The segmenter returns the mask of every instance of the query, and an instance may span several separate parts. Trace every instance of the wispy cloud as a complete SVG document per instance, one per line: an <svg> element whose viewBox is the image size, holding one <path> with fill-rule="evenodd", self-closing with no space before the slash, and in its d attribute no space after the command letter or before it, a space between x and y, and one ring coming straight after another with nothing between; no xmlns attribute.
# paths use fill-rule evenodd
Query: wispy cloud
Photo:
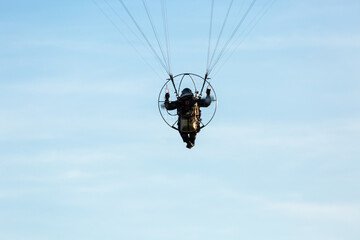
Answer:
<svg viewBox="0 0 360 240"><path fill-rule="evenodd" d="M271 50L292 49L315 48L321 48L319 49L327 48L356 49L360 49L360 35L330 35L326 34L322 35L313 34L309 35L307 34L303 35L291 34L292 35L271 36L252 38L251 41L248 39L241 44L238 49L241 50Z"/></svg>
<svg viewBox="0 0 360 240"><path fill-rule="evenodd" d="M138 79L129 81L109 80L103 79L96 81L97 80L84 80L85 77L77 78L71 76L64 81L65 77L57 79L47 79L43 81L39 80L26 82L21 84L17 83L3 86L15 94L32 94L55 95L72 95L77 94L106 95L115 95L123 97L137 97L142 94L145 94L147 89L149 89L152 82ZM93 77L89 78L93 79Z"/></svg>
<svg viewBox="0 0 360 240"><path fill-rule="evenodd" d="M228 124L207 129L211 138L218 138L217 132L227 133L223 136L232 141L241 142L248 145L269 146L295 147L314 146L319 146L319 144L327 144L331 145L335 142L340 143L343 139L347 139L349 141L357 139L360 133L359 121L356 117L352 119L338 119L330 120L326 123L322 122L302 123L298 122L288 123L290 122L280 123L272 122L255 124L251 123Z"/></svg>
<svg viewBox="0 0 360 240"><path fill-rule="evenodd" d="M67 179L78 179L83 178L88 176L90 176L82 171L78 170L70 170L66 172L62 175L62 178Z"/></svg>
<svg viewBox="0 0 360 240"><path fill-rule="evenodd" d="M317 220L326 221L336 221L345 222L360 226L360 203L356 204L348 203L340 203L335 204L323 203L292 202L277 202L275 203L271 203L266 206L266 209L275 212L291 217L299 218L308 220L319 221Z"/></svg>

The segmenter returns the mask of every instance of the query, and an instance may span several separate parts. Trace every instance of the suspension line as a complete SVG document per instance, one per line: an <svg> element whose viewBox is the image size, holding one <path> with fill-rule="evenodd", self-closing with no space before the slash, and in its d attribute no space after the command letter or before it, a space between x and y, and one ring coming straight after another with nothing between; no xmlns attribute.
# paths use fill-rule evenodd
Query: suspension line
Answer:
<svg viewBox="0 0 360 240"><path fill-rule="evenodd" d="M212 63L215 55L221 38L227 22L234 0L231 0L230 4L227 11L224 21L222 25L222 27L217 40L214 50L212 54L212 55L210 62L210 66ZM207 69L207 73L208 71L210 69Z"/></svg>
<svg viewBox="0 0 360 240"><path fill-rule="evenodd" d="M136 27L143 37L153 53L155 57L167 73L168 73L166 65L161 59L159 55L157 53L147 37L129 10L126 6L123 0L118 0L121 4L128 15Z"/></svg>
<svg viewBox="0 0 360 240"><path fill-rule="evenodd" d="M168 64L169 75L171 75L171 55L170 48L169 35L168 24L167 7L166 0L163 0L161 1L162 5L162 14L163 18L164 32L165 36L166 48Z"/></svg>
<svg viewBox="0 0 360 240"><path fill-rule="evenodd" d="M97 7L100 11L109 21L122 36L126 41L135 51L138 55L149 68L157 75L159 79L163 79L160 76L160 75L155 69L143 56L140 52L135 46L129 39L121 30L120 28L113 20L105 11L99 4L96 0L92 0L93 2Z"/></svg>
<svg viewBox="0 0 360 240"><path fill-rule="evenodd" d="M147 15L153 31L155 37L158 44L158 46L162 55L165 66L166 64L167 69L167 73L170 74L169 67L167 63L169 63L168 62L165 56L164 51L159 39L158 35L157 30L154 24L150 13L148 8L146 0L142 0L143 5L145 9Z"/></svg>
<svg viewBox="0 0 360 240"><path fill-rule="evenodd" d="M210 21L209 31L208 48L207 61L206 72L207 74L209 67L210 52L211 46L212 31L213 21L214 5L214 0L212 0L211 8Z"/></svg>
<svg viewBox="0 0 360 240"><path fill-rule="evenodd" d="M265 5L261 11L253 18L245 29L241 32L237 38L227 50L224 54L224 58L226 55L226 59L222 60L221 66L218 67L216 71L212 76L216 76L218 73L230 59L235 52L244 41L250 33L251 33L261 20L271 8L276 1L277 0L269 0ZM229 49L234 49L232 50Z"/></svg>
<svg viewBox="0 0 360 240"><path fill-rule="evenodd" d="M216 59L213 65L211 66L210 67L209 71L209 75L211 72L217 64L223 55L225 50L226 50L229 45L238 31L241 26L250 12L251 10L254 6L257 0L252 0L251 4L250 5L247 10L234 30L231 35L229 39L223 47L220 53Z"/></svg>

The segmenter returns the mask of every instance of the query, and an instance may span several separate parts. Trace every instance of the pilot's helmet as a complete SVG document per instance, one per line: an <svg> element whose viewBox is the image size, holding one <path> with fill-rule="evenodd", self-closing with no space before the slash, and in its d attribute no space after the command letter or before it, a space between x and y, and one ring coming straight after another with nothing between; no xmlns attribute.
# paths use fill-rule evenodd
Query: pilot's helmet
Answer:
<svg viewBox="0 0 360 240"><path fill-rule="evenodd" d="M192 89L186 88L185 87L182 91L181 96L181 98L188 97L193 97L194 96L191 90Z"/></svg>

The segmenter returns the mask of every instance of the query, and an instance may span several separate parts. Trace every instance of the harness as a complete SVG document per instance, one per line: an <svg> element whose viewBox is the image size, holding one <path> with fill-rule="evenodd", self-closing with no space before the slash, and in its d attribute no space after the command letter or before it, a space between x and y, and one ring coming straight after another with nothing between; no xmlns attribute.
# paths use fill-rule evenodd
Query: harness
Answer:
<svg viewBox="0 0 360 240"><path fill-rule="evenodd" d="M180 109L178 109L179 121L179 129L180 131L185 133L198 132L199 128L200 114L200 109L197 102L193 99L185 99Z"/></svg>

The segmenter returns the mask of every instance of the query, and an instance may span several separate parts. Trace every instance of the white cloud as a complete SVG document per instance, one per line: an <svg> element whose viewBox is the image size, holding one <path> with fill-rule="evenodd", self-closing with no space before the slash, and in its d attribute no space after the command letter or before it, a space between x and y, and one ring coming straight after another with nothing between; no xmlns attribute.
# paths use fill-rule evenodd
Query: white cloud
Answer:
<svg viewBox="0 0 360 240"><path fill-rule="evenodd" d="M315 203L293 202L277 202L268 204L265 208L268 210L292 217L310 220L333 221L338 221L352 223L359 225L360 221L360 204L339 204Z"/></svg>
<svg viewBox="0 0 360 240"><path fill-rule="evenodd" d="M318 35L314 34L310 35L302 35L292 34L294 35L273 36L269 36L254 38L245 40L239 47L240 50L276 50L280 49L301 48L353 48L360 49L360 35L347 35L343 36L337 35Z"/></svg>
<svg viewBox="0 0 360 240"><path fill-rule="evenodd" d="M330 221L335 222L339 222L350 225L356 225L360 228L360 202L342 202L330 203L325 201L321 202L307 202L302 200L303 197L301 193L291 193L282 195L289 200L279 200L279 196L269 196L245 193L231 188L224 188L218 184L213 190L213 194L217 196L221 196L222 198L231 199L238 202L242 202L249 207L254 207L260 211L266 211L277 216L282 215L287 217L310 221L311 222L317 221L318 222L326 222Z"/></svg>
<svg viewBox="0 0 360 240"><path fill-rule="evenodd" d="M208 128L207 133L208 137L215 139L219 138L219 132L223 133L223 137L227 139L228 143L239 143L247 145L260 146L270 146L287 147L300 148L305 147L327 145L330 147L335 143L340 143L343 141L351 141L357 139L360 133L359 129L358 118L348 119L330 120L327 122L297 123L299 122L289 123L261 123L257 124L249 123L229 124Z"/></svg>
<svg viewBox="0 0 360 240"><path fill-rule="evenodd" d="M121 150L108 152L108 150L104 149L79 149L73 150L69 150L47 150L41 151L37 153L31 154L20 154L2 155L3 162L15 163L21 163L32 162L33 164L38 163L52 163L56 162L63 163L82 164L98 162L121 161L125 160L121 153ZM68 175L69 174L64 174L64 176Z"/></svg>
<svg viewBox="0 0 360 240"><path fill-rule="evenodd" d="M89 175L81 171L77 170L70 170L66 172L65 172L62 177L62 178L67 179L76 179L83 178L88 176Z"/></svg>
<svg viewBox="0 0 360 240"><path fill-rule="evenodd" d="M17 187L19 188L5 189L0 189L0 199L19 198L23 198L24 196L37 194L43 192L43 189L40 187L31 187L33 188L26 187L28 188L22 187Z"/></svg>
<svg viewBox="0 0 360 240"><path fill-rule="evenodd" d="M15 84L10 86L9 89L18 94L29 93L35 94L58 95L81 94L104 95L115 95L123 97L135 97L145 93L151 83L151 82L143 80L129 81L104 80L104 79L97 81L85 81L79 78L80 79L72 78L65 81L62 79L48 79L44 81L29 82L20 84Z"/></svg>

